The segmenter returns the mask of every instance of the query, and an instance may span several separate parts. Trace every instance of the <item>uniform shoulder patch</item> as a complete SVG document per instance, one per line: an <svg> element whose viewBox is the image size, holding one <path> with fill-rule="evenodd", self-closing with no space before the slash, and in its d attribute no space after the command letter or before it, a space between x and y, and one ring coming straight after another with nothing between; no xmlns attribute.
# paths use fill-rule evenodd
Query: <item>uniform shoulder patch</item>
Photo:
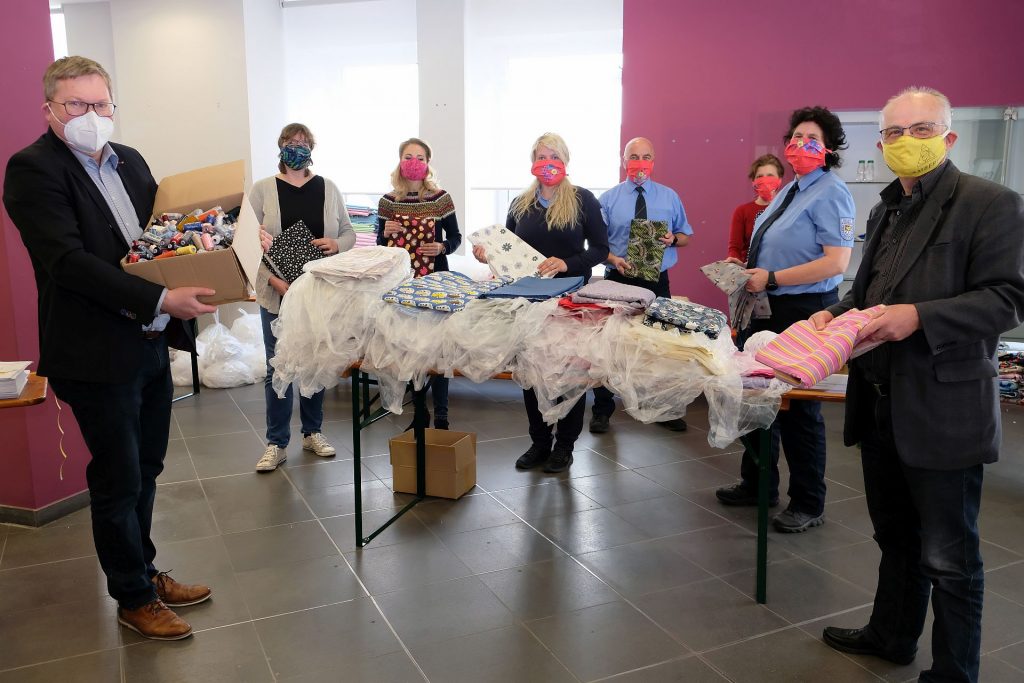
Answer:
<svg viewBox="0 0 1024 683"><path fill-rule="evenodd" d="M841 237L844 241L853 241L854 225L854 219L842 217L839 220L839 225Z"/></svg>

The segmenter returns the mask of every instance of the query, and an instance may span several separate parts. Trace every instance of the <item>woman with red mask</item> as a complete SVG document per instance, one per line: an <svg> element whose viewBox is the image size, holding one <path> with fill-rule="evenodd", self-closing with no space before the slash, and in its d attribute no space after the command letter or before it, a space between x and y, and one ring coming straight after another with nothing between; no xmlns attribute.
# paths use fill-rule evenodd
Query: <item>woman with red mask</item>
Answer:
<svg viewBox="0 0 1024 683"><path fill-rule="evenodd" d="M848 266L852 250L855 215L854 199L843 181L830 170L842 164L838 152L847 145L840 119L824 107L810 107L794 111L785 138L785 158L794 170L795 180L781 188L756 221L747 256L748 292L766 292L771 310L770 318L754 319L741 338L765 329L779 334L791 325L839 301L837 289ZM772 521L777 531L798 533L822 524L825 498L825 429L819 402L793 401L789 410L781 411L772 427L770 459L770 501L777 505L779 481L778 464L780 438L790 469L789 506ZM756 505L759 471L748 448L741 463L742 482L716 491L719 500L726 505Z"/></svg>
<svg viewBox="0 0 1024 683"><path fill-rule="evenodd" d="M389 178L394 189L380 199L378 209L378 244L386 247L391 239L401 237L404 229L399 217L434 220L434 241L419 245L415 250L418 255L433 258L433 271L449 271L446 255L457 250L462 241L453 201L450 195L439 187L430 164L432 154L429 145L419 138L411 138L399 144L399 162ZM448 405L449 379L438 374L430 379L434 410L434 428L448 430ZM430 425L428 413L425 426Z"/></svg>
<svg viewBox="0 0 1024 683"><path fill-rule="evenodd" d="M535 141L531 155L533 181L511 204L505 226L546 257L537 270L541 276L568 277L581 276L588 281L594 267L606 260L609 252L607 227L602 217L600 204L591 191L573 185L567 178L566 165L569 161L569 152L563 139L554 133L545 133ZM573 463L573 447L582 430L584 419L586 396L581 397L566 416L558 421L553 439L551 426L544 422L534 390L528 389L523 392L533 445L515 462L518 469L532 469L543 465L545 472L554 473L566 471ZM476 244L472 253L481 262L487 262L486 249Z"/></svg>
<svg viewBox="0 0 1024 683"><path fill-rule="evenodd" d="M756 219L774 198L781 184L781 179L784 175L784 168L781 161L774 154L767 154L757 158L751 165L748 175L755 192L755 198L736 207L732 217L728 246L728 262L746 265L748 247Z"/></svg>

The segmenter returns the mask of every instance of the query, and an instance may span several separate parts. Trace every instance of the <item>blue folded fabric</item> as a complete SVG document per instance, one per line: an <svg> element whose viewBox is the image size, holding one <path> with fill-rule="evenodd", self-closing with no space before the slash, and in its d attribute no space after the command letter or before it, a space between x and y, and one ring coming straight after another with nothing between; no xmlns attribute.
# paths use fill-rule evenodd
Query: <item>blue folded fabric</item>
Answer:
<svg viewBox="0 0 1024 683"><path fill-rule="evenodd" d="M532 276L528 276L519 279L507 285L495 289L483 294L480 298L524 298L530 301L542 301L552 298L559 298L580 288L584 282L584 278L579 276L560 278L543 278Z"/></svg>

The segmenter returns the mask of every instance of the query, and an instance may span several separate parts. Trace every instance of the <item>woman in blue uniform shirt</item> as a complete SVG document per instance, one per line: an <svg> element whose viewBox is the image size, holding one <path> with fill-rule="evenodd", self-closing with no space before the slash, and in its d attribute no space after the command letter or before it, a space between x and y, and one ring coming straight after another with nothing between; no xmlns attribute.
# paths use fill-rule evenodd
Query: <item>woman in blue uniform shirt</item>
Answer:
<svg viewBox="0 0 1024 683"><path fill-rule="evenodd" d="M746 336L765 329L780 333L789 326L838 301L838 286L849 263L852 250L855 209L853 199L844 182L830 171L842 164L838 151L846 147L845 133L838 118L824 107L810 107L793 111L785 139L785 156L797 178L780 190L755 224L748 255L748 292L767 291L771 308L771 317L753 320ZM777 505L779 480L778 463L780 437L790 469L789 506L772 521L778 531L801 532L824 523L826 438L819 402L793 401L788 411L781 411L772 427L770 502ZM716 491L720 501L729 505L755 505L759 471L748 450L743 457L740 483Z"/></svg>

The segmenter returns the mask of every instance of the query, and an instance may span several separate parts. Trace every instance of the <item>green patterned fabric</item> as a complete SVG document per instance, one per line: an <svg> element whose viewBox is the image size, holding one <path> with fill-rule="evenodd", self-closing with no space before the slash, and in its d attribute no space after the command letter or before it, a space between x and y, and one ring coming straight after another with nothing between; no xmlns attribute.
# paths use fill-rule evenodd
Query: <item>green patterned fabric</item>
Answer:
<svg viewBox="0 0 1024 683"><path fill-rule="evenodd" d="M669 231L667 221L653 221L645 219L633 219L631 223L629 240L625 259L631 264L631 268L626 271L627 276L653 282L659 281L665 246L658 238L663 236Z"/></svg>

